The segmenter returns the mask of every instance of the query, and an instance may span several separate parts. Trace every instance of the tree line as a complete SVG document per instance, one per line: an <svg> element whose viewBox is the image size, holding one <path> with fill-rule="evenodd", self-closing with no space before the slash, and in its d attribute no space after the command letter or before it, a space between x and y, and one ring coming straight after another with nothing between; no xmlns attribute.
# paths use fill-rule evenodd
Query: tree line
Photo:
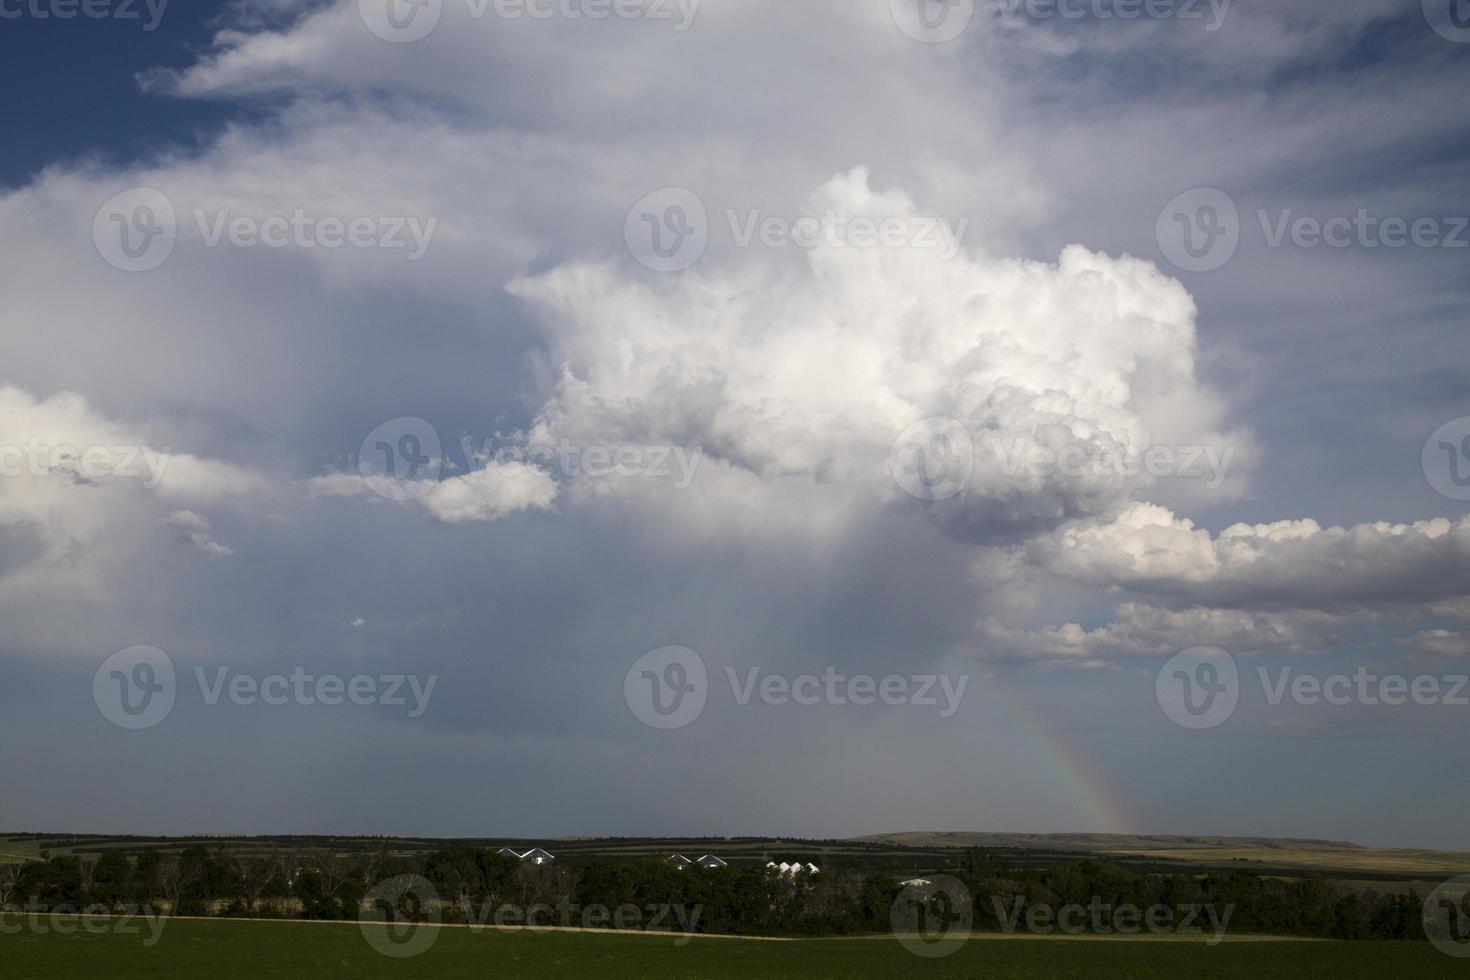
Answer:
<svg viewBox="0 0 1470 980"><path fill-rule="evenodd" d="M252 854L194 845L179 852L109 850L98 856L57 855L24 864L0 866L0 908L36 910L104 908L109 911L234 917L356 919L374 910L403 917L476 925L525 925L527 909L545 910L534 924L669 929L748 935L830 935L883 933L893 929L895 910L907 903L989 932L1027 927L1023 913L1035 907L1229 908L1229 931L1345 939L1422 940L1421 903L1417 895L1363 893L1318 877L1280 880L1246 871L1198 875L1137 872L1112 862L1088 859L1036 868L1013 867L997 852L969 849L944 880L961 884L961 898L902 883L891 872L838 862L817 873L784 878L754 864L680 870L660 859L531 864L482 848L457 848L409 855L307 848ZM389 879L428 883L387 903L374 889ZM586 911L628 909L687 912L616 919Z"/></svg>

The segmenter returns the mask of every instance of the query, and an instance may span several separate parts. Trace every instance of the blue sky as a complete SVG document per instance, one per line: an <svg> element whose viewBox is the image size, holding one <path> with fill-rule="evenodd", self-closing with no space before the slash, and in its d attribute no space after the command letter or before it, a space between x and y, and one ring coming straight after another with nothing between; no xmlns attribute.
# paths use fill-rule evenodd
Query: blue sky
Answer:
<svg viewBox="0 0 1470 980"><path fill-rule="evenodd" d="M0 18L0 71L13 93L0 169L0 553L0 706L20 736L0 746L0 827L21 830L493 835L782 833L821 836L922 829L1283 835L1470 849L1461 818L1470 790L1453 770L1470 712L1451 692L1470 669L1470 370L1466 342L1470 135L1461 111L1470 46L1447 6L1405 2L1163 4L1161 18L1119 19L1110 0L1063 5L952 4L926 23L909 0L865 5L719 0L635 4L594 20L588 6L432 2L412 16L394 0L245 0L165 7L155 31L123 19ZM335 705L291 686L298 673L359 690ZM1362 673L1375 679L1337 704L1310 693ZM1386 676L1437 694L1385 705ZM853 678L903 691L864 704Z"/></svg>
<svg viewBox="0 0 1470 980"><path fill-rule="evenodd" d="M143 28L152 22L145 7L137 6L141 20L24 18L4 22L5 56L0 73L7 90L25 96L15 98L7 110L7 142L0 156L0 186L17 187L48 165L96 155L117 164L157 151L159 144L193 141L198 133L210 133L240 107L150 97L141 91L134 76L159 66L186 66L213 36L211 25L227 5L216 0L168 6L152 31Z"/></svg>

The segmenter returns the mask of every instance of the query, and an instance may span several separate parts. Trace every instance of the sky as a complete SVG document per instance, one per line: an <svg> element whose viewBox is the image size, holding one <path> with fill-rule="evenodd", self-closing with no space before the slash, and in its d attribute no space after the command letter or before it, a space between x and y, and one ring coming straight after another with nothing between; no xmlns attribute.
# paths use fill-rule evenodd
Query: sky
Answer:
<svg viewBox="0 0 1470 980"><path fill-rule="evenodd" d="M1463 750L1470 727L1470 140L1470 12L1462 1L809 0L238 0L219 2L0 0L0 78L7 87L0 209L0 831L464 836L861 834L921 829L1287 836L1470 850Z"/></svg>

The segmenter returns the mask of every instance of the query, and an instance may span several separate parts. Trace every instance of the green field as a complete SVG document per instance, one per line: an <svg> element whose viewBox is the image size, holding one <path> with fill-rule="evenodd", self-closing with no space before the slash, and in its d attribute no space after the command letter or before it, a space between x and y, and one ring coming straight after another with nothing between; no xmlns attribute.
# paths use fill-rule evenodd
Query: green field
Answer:
<svg viewBox="0 0 1470 980"><path fill-rule="evenodd" d="M1361 977L1466 977L1467 961L1448 958L1425 943L1231 942L1212 947L1197 941L976 939L945 959L920 959L890 939L771 941L697 938L680 947L667 937L570 933L480 932L445 928L429 952L409 960L390 959L371 949L356 924L167 921L156 945L145 949L143 937L106 934L60 936L28 930L0 936L0 975L37 980L106 977L110 980L345 978L684 978L887 978L1052 977L1177 978ZM13 931L22 921L12 915L5 931Z"/></svg>

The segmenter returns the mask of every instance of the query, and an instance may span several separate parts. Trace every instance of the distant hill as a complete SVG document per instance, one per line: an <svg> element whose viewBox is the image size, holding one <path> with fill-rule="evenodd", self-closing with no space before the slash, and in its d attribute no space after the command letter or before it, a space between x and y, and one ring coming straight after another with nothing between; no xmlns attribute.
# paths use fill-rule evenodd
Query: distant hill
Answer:
<svg viewBox="0 0 1470 980"><path fill-rule="evenodd" d="M1200 848L1285 850L1294 852L1320 850L1369 849L1356 843L1313 839L1181 835L1139 835L1091 833L1055 834L973 832L931 832L878 833L853 839L858 841L909 847L980 847L1086 851L1090 852L1193 849Z"/></svg>

